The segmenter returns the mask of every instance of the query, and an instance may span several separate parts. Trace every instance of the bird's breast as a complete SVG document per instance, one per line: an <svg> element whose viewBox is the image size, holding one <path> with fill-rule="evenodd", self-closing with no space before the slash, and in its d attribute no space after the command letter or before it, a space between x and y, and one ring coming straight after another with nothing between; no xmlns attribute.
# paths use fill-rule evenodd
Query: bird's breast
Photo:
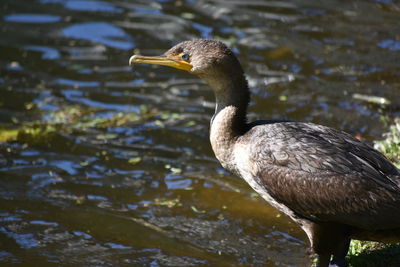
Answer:
<svg viewBox="0 0 400 267"><path fill-rule="evenodd" d="M291 217L291 218L295 220L298 218L293 211L289 207L273 198L260 177L258 177L258 173L266 166L262 166L256 162L250 159L251 154L250 147L244 144L237 143L233 152L235 165L234 163L235 172L242 178L264 199L272 206ZM287 157L284 155L279 155L280 160L285 161Z"/></svg>
<svg viewBox="0 0 400 267"><path fill-rule="evenodd" d="M222 166L230 171L234 171L234 166L235 164L233 156L233 151L235 144L237 140L237 135L234 130L233 127L236 117L237 109L233 106L227 106L218 112L214 117L211 124L210 133L210 141L211 145L216 157L220 162Z"/></svg>

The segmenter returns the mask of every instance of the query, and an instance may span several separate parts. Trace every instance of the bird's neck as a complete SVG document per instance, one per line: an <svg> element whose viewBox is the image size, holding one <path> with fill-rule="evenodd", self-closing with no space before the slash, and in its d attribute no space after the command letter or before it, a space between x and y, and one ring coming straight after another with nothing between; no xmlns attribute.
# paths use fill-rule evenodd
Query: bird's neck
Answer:
<svg viewBox="0 0 400 267"><path fill-rule="evenodd" d="M237 138L246 132L247 124L246 120L247 108L250 96L246 79L243 75L238 75L233 80L231 76L226 82L219 80L218 84L210 84L214 89L216 97L216 108L215 113L211 121L210 134L210 139L213 150L217 158L225 168L234 171L234 166L230 166L233 164L233 148Z"/></svg>

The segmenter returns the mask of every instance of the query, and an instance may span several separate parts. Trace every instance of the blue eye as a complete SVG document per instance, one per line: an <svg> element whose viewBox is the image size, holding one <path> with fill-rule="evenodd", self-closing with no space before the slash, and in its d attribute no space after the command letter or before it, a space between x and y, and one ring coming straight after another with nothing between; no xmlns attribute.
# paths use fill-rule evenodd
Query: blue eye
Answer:
<svg viewBox="0 0 400 267"><path fill-rule="evenodd" d="M181 56L182 60L186 61L189 60L189 55L188 54L184 54Z"/></svg>

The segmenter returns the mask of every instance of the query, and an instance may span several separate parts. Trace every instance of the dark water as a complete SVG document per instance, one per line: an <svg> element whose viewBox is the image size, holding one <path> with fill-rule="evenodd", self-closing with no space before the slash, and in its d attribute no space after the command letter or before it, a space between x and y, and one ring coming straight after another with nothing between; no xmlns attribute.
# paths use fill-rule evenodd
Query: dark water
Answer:
<svg viewBox="0 0 400 267"><path fill-rule="evenodd" d="M131 70L127 61L134 51L149 55L157 55L180 41L201 37L221 39L231 46L243 62L253 93L250 118L283 118L320 123L338 128L371 141L379 138L387 128L382 117L400 116L397 109L375 105L353 97L355 93L383 97L396 104L400 99L400 6L398 1L383 0L369 1L200 1L145 1L35 0L29 1L2 0L0 11L0 132L19 133L16 141L0 142L0 264L20 263L26 266L302 266L309 264L306 238L299 228L287 218L270 207L241 180L224 171L214 157L208 141L209 119L213 111L213 94L202 82L186 73L164 67L138 66Z"/></svg>

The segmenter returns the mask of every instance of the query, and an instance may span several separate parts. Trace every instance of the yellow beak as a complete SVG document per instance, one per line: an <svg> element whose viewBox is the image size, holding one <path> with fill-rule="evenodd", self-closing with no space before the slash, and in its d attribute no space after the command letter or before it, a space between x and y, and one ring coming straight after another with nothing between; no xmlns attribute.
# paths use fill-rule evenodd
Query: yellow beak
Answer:
<svg viewBox="0 0 400 267"><path fill-rule="evenodd" d="M180 56L149 56L133 55L129 60L129 65L131 65L134 63L146 63L151 64L168 66L187 71L191 70L193 66L188 62L181 59Z"/></svg>

